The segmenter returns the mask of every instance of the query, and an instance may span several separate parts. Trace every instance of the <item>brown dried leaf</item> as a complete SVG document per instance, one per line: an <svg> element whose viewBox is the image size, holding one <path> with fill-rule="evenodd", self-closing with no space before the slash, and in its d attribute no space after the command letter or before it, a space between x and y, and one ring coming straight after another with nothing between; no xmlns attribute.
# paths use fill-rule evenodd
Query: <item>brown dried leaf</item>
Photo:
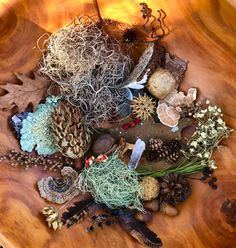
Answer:
<svg viewBox="0 0 236 248"><path fill-rule="evenodd" d="M29 77L23 74L15 73L16 77L23 83L20 85L7 83L6 85L0 85L0 89L1 88L9 92L3 96L0 97L0 109L11 109L16 106L18 107L18 112L23 112L29 104L30 103L32 103L34 111L36 108L41 100L47 95L47 90L49 86L50 82L48 81L44 78L34 73L34 80Z"/></svg>

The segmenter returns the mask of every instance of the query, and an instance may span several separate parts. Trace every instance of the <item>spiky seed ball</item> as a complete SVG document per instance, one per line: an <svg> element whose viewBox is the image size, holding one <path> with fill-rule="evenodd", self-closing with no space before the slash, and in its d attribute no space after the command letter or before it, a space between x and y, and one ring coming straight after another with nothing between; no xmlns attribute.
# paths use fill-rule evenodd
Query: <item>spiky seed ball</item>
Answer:
<svg viewBox="0 0 236 248"><path fill-rule="evenodd" d="M138 35L138 31L137 29L133 27L134 28L128 28L124 31L123 36L123 42L130 44L132 44L137 41L138 37L137 39Z"/></svg>
<svg viewBox="0 0 236 248"><path fill-rule="evenodd" d="M155 103L150 97L145 94L144 95L144 96L139 95L139 96L134 98L131 104L132 113L138 118L143 119L141 120L146 120L150 118L154 111L155 107Z"/></svg>
<svg viewBox="0 0 236 248"><path fill-rule="evenodd" d="M146 178L145 176L141 184L143 188L143 193L142 191L141 199L144 201L149 201L155 199L159 195L160 189L159 182L154 178L150 176L147 176Z"/></svg>

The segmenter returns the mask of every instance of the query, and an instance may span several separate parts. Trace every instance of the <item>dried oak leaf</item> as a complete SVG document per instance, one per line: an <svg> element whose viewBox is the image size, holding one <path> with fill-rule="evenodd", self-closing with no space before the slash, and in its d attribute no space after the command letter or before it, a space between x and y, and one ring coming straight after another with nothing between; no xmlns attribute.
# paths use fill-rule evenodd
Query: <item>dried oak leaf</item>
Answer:
<svg viewBox="0 0 236 248"><path fill-rule="evenodd" d="M49 86L50 82L44 78L34 73L34 80L29 77L23 74L15 73L16 77L23 83L21 85L8 83L4 85L0 85L0 89L1 88L5 90L9 92L8 93L0 97L0 109L11 109L16 106L18 107L18 112L23 112L29 104L30 103L32 103L34 111L35 111L39 103L47 94L47 90Z"/></svg>

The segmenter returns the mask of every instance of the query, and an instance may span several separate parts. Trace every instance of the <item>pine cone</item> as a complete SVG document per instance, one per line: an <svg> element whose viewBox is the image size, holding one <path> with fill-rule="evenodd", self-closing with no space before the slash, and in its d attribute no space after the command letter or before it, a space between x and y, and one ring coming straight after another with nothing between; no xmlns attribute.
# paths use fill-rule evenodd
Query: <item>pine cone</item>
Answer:
<svg viewBox="0 0 236 248"><path fill-rule="evenodd" d="M148 143L148 147L147 160L152 161L160 159L160 160L167 159L172 162L176 162L179 159L180 155L180 150L181 146L179 141L178 140L174 140L170 141L167 145L163 145L163 141L159 139L152 139L154 138L150 139Z"/></svg>
<svg viewBox="0 0 236 248"><path fill-rule="evenodd" d="M147 149L153 151L157 151L155 150L161 149L159 148L163 145L163 141L160 139L151 138L148 142L148 144Z"/></svg>
<svg viewBox="0 0 236 248"><path fill-rule="evenodd" d="M167 156L168 160L173 161L171 162L175 162L179 159L180 155L181 144L179 140L173 140L171 141L167 144L167 146L169 151Z"/></svg>
<svg viewBox="0 0 236 248"><path fill-rule="evenodd" d="M176 205L184 201L187 197L191 195L191 189L188 181L187 178L181 175L175 174L170 174L166 176L165 176L161 179L160 186L161 189L160 194L162 198L162 200L168 202L169 204Z"/></svg>
<svg viewBox="0 0 236 248"><path fill-rule="evenodd" d="M84 119L79 109L79 108L74 107L67 103L62 103L58 106L57 106L52 114L52 127L54 134L54 138L57 145L61 153L66 156L74 159L83 157L85 153L89 148L91 141L91 133L88 127L84 123Z"/></svg>
<svg viewBox="0 0 236 248"><path fill-rule="evenodd" d="M160 159L167 159L170 154L170 152L167 146L162 146L157 150L155 151L156 153L157 158Z"/></svg>
<svg viewBox="0 0 236 248"><path fill-rule="evenodd" d="M179 152L181 148L181 144L179 140L175 139L176 140L171 140L167 145L169 148L171 152Z"/></svg>
<svg viewBox="0 0 236 248"><path fill-rule="evenodd" d="M180 157L180 153L178 152L172 152L170 150L167 156L167 159L172 162L174 162L178 161L179 157ZM169 151L169 148L168 149Z"/></svg>
<svg viewBox="0 0 236 248"><path fill-rule="evenodd" d="M158 158L156 154L156 152L152 151L148 151L146 154L146 159L151 162L157 160Z"/></svg>

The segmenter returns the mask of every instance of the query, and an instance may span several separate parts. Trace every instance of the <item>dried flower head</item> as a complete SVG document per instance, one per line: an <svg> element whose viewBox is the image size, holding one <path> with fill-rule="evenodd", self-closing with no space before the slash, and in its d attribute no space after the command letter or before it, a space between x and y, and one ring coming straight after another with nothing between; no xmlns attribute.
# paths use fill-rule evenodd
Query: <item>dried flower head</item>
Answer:
<svg viewBox="0 0 236 248"><path fill-rule="evenodd" d="M189 159L193 158L202 160L202 163L214 169L216 168L215 163L211 158L212 153L214 148L217 147L221 140L229 137L229 136L232 131L226 124L222 118L222 112L220 108L216 106L211 106L209 101L206 101L207 107L204 109L199 107L199 108L193 117L197 120L197 126L195 131L192 136L188 139L187 148L182 153Z"/></svg>
<svg viewBox="0 0 236 248"><path fill-rule="evenodd" d="M134 98L131 104L132 112L134 114L139 118L143 120L146 120L150 118L153 113L155 108L155 104L153 100L148 96L145 93L144 96L139 95L139 96Z"/></svg>
<svg viewBox="0 0 236 248"><path fill-rule="evenodd" d="M58 212L54 207L50 206L46 207L41 210L41 212L46 218L46 222L47 220L48 225L50 228L52 227L54 231L59 230L57 229L61 229L62 225L63 225L61 219L61 218Z"/></svg>

